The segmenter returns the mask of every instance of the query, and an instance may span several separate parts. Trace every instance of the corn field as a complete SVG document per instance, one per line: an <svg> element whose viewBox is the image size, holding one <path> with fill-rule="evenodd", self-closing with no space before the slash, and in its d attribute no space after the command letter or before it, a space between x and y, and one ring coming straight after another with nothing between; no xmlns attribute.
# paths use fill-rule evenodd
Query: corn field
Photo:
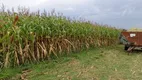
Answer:
<svg viewBox="0 0 142 80"><path fill-rule="evenodd" d="M96 23L92 23L88 21L78 20L72 20L66 17L61 14L56 13L53 11L49 13L45 11L41 13L40 11L34 12L35 13L30 13L29 9L23 8L17 10L19 11L15 13L14 9L5 11L4 9L1 10L0 15L0 67L12 67L27 63L32 63L45 60L50 60L52 56L58 57L59 56L63 54L69 54L73 52L77 52L85 49L89 49L90 47L94 47L107 46L118 43L117 42L118 36L120 32L119 30L113 27L110 27L106 25L100 25Z"/></svg>

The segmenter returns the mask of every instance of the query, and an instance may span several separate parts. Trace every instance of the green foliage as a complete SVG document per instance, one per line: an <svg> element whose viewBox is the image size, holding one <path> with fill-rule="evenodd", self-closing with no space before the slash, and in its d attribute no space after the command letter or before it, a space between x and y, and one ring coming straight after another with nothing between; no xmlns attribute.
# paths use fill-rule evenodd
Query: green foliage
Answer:
<svg viewBox="0 0 142 80"><path fill-rule="evenodd" d="M83 49L87 49L93 46L93 47L106 46L117 43L117 39L120 32L118 29L104 25L100 25L96 23L94 24L88 21L78 20L71 20L63 16L57 15L53 10L52 12L47 14L46 10L44 12L40 14L40 12L30 13L28 9L22 8L21 10L19 7L19 11L20 12L16 13L13 11L4 12L0 12L0 61L2 64L0 66L4 67L15 66L20 65L26 63L30 63L43 60L48 59L53 55L57 57L61 54L64 53L69 53L73 52L80 51Z"/></svg>

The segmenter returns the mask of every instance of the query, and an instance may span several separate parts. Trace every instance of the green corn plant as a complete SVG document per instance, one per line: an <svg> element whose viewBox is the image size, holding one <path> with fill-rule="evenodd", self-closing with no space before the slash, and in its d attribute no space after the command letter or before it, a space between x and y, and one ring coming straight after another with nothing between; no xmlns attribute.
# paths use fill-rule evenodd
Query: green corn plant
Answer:
<svg viewBox="0 0 142 80"><path fill-rule="evenodd" d="M60 15L56 14L53 10L50 14L45 11L42 13L39 11L32 13L29 12L29 9L23 8L19 8L17 13L12 10L11 12L9 9L7 13L4 9L0 14L0 66L3 67L12 67L27 63L34 63L39 61L48 60L49 60L54 56L58 58L58 56L66 53L68 54L72 52L76 52L93 47L108 46L112 44L116 44L120 31L119 29L114 28L107 25L102 25L95 23L91 23L90 21L78 20L72 20L64 16L59 14Z"/></svg>

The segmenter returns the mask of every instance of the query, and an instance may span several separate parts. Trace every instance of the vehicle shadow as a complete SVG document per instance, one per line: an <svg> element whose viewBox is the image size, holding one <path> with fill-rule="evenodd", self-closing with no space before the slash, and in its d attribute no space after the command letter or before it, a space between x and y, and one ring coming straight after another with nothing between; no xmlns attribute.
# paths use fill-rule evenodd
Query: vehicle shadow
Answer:
<svg viewBox="0 0 142 80"><path fill-rule="evenodd" d="M133 49L135 50L131 50L133 51L128 54L142 54L142 49Z"/></svg>

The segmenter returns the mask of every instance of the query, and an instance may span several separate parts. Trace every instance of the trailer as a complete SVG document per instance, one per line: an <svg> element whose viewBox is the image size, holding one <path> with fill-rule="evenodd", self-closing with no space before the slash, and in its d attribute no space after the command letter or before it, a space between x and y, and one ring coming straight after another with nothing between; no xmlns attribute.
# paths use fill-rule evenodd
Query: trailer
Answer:
<svg viewBox="0 0 142 80"><path fill-rule="evenodd" d="M142 31L136 32L138 31L122 31L120 37L119 38L121 43L124 44L124 50L128 51L129 52L136 48L142 49Z"/></svg>

